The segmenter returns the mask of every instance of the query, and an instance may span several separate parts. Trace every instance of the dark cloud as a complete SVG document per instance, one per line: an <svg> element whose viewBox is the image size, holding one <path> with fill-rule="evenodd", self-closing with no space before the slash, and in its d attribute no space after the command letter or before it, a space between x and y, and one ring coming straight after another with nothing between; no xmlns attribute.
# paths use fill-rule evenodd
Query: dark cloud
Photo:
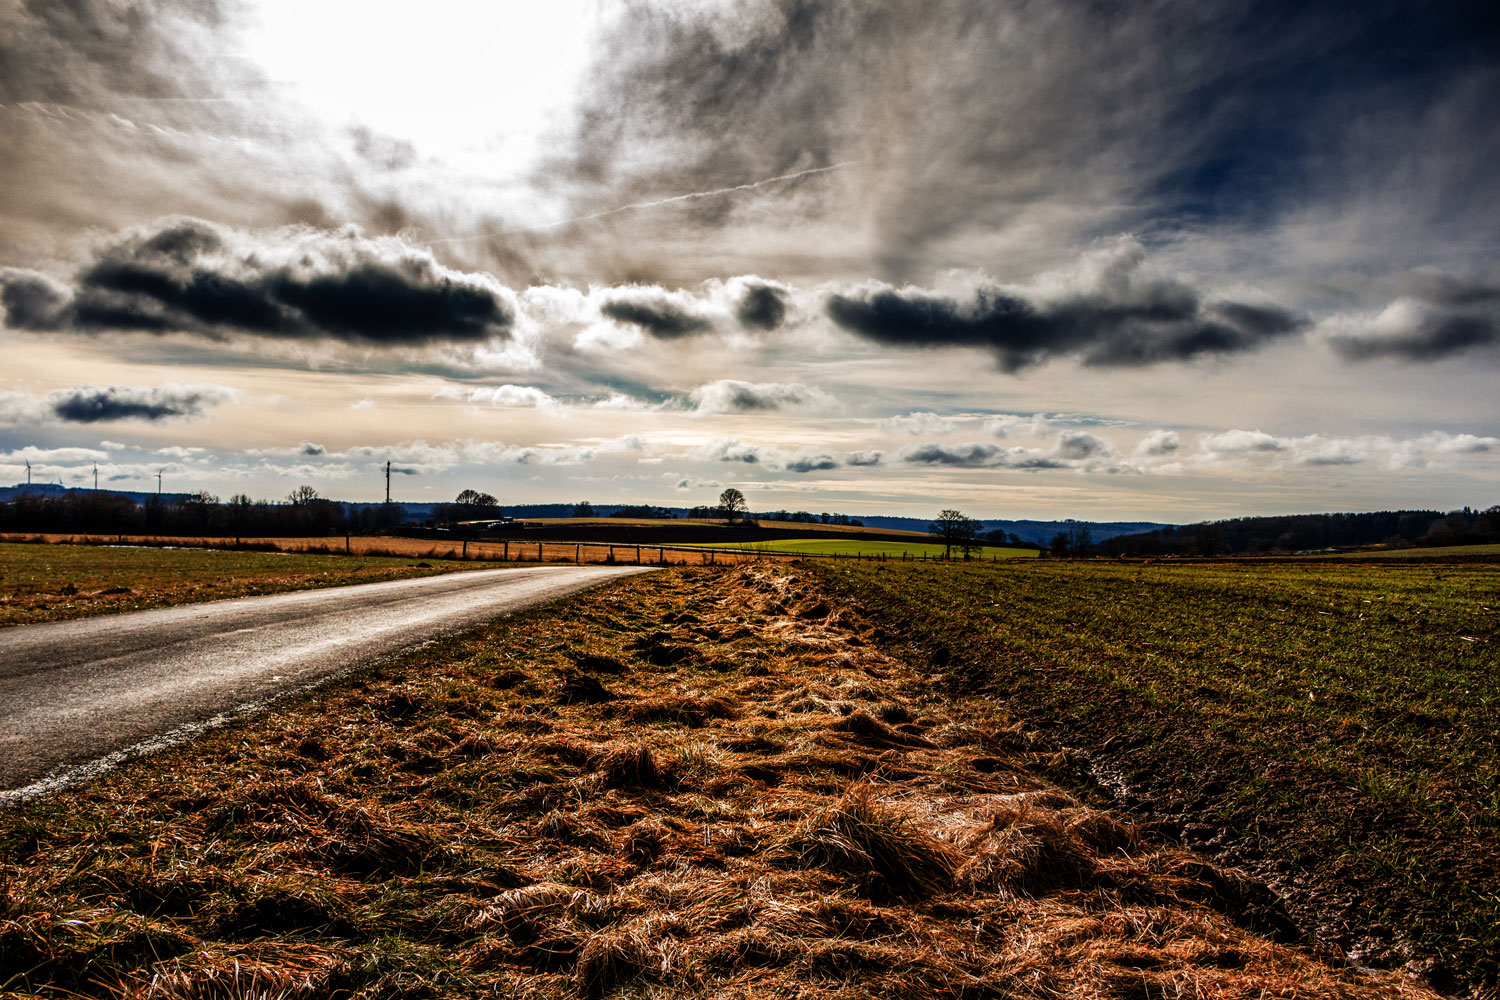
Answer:
<svg viewBox="0 0 1500 1000"><path fill-rule="evenodd" d="M480 341L506 336L515 317L507 291L487 275L458 272L437 263L430 253L395 239L367 239L350 230L328 232L295 227L264 234L241 234L199 220L174 218L126 235L101 248L77 277L70 303L61 304L62 290L45 290L30 272L0 272L4 300L11 323L30 329L145 331L155 333L187 331L217 336L243 334L284 338L325 338L376 345L422 344L440 341Z"/></svg>
<svg viewBox="0 0 1500 1000"><path fill-rule="evenodd" d="M908 446L897 452L898 459L905 464L965 468L1001 468L1025 471L1038 471L1050 469L1095 469L1112 472L1120 471L1114 447L1108 441L1083 431L1066 431L1059 434L1050 448L1007 447L987 442L946 443L930 442Z"/></svg>
<svg viewBox="0 0 1500 1000"><path fill-rule="evenodd" d="M710 330L712 325L708 319L680 302L670 293L658 288L632 286L611 292L600 304L600 313L614 320L639 327L655 338L669 340L678 339Z"/></svg>
<svg viewBox="0 0 1500 1000"><path fill-rule="evenodd" d="M741 324L749 328L770 331L780 327L785 318L787 309L786 301L787 297L786 292L776 287L768 285L754 285L747 289L736 308L736 315Z"/></svg>
<svg viewBox="0 0 1500 1000"><path fill-rule="evenodd" d="M71 300L71 293L66 286L41 273L22 269L2 269L0 273L0 305L4 306L6 324L12 328L38 331L54 329L65 321L66 308Z"/></svg>
<svg viewBox="0 0 1500 1000"><path fill-rule="evenodd" d="M127 420L142 420L151 422L202 417L208 408L222 404L236 397L235 392L216 386L185 386L169 385L160 387L140 386L78 386L49 393L45 398L45 406L57 420L70 423L97 423Z"/></svg>
<svg viewBox="0 0 1500 1000"><path fill-rule="evenodd" d="M836 469L840 467L840 461L831 454L821 453L809 455L798 455L787 460L783 466L788 472L803 473Z"/></svg>
<svg viewBox="0 0 1500 1000"><path fill-rule="evenodd" d="M1076 356L1091 366L1136 366L1246 351L1305 328L1308 321L1287 309L1232 301L1207 301L1199 291L1177 279L1146 273L1142 247L1127 239L1108 250L1094 253L1062 287L1014 288L987 282L963 297L917 289L883 286L829 296L826 313L840 326L870 340L891 346L915 348L976 347L993 351L1004 371L1015 371L1060 356Z"/></svg>
<svg viewBox="0 0 1500 1000"><path fill-rule="evenodd" d="M1416 362L1428 362L1500 346L1500 282L1483 278L1463 278L1430 272L1409 275L1401 282L1407 293L1375 315L1334 315L1319 325L1325 341L1341 356L1354 362L1387 357Z"/></svg>
<svg viewBox="0 0 1500 1000"><path fill-rule="evenodd" d="M1481 348L1492 347L1500 343L1500 319L1493 315L1481 315L1416 308L1407 315L1396 317L1391 324L1367 323L1329 335L1328 341L1338 354L1349 360L1361 361L1379 358L1392 358L1420 362L1435 361Z"/></svg>
<svg viewBox="0 0 1500 1000"><path fill-rule="evenodd" d="M985 468L1003 464L1002 458L1010 451L1002 446L981 442L951 444L930 442L903 448L899 454L900 460L908 464L921 465L936 465L966 468ZM1052 463L1051 467L1055 467L1061 463Z"/></svg>

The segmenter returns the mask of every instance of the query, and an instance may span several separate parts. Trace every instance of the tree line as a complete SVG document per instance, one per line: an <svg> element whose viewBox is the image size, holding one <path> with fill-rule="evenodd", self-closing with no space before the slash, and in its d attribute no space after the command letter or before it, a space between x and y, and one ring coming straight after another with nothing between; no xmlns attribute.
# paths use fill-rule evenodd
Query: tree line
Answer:
<svg viewBox="0 0 1500 1000"><path fill-rule="evenodd" d="M1500 542L1500 504L1483 510L1466 507L1456 511L1400 510L1358 513L1331 513L1239 518L1164 528L1145 533L1116 537L1070 554L1127 555L1171 555L1208 557L1220 555L1281 553L1383 544L1393 547L1438 546Z"/></svg>
<svg viewBox="0 0 1500 1000"><path fill-rule="evenodd" d="M405 512L397 505L347 505L321 498L311 486L299 486L282 501L255 500L241 492L224 501L207 492L167 497L148 497L142 504L115 492L78 490L54 495L23 495L0 505L0 531L11 532L134 535L175 535L199 537L230 537L325 536L374 533L400 525Z"/></svg>

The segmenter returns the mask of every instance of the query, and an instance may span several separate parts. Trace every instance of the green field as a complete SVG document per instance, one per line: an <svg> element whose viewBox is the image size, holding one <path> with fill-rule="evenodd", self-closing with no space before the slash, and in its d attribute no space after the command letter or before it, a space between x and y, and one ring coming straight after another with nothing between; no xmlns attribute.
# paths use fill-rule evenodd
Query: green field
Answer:
<svg viewBox="0 0 1500 1000"><path fill-rule="evenodd" d="M1500 543L1437 547L1417 547L1398 549L1380 549L1340 553L1338 558L1421 559L1431 559L1489 557L1500 557Z"/></svg>
<svg viewBox="0 0 1500 1000"><path fill-rule="evenodd" d="M1132 565L1046 562L974 565L814 564L820 575L922 654L947 667L955 691L994 693L1014 714L1080 755L1078 780L1087 785L1091 768L1123 779L1125 803L1227 860L1264 873L1286 887L1308 923L1324 925L1341 947L1359 949L1366 938L1413 941L1418 955L1437 958L1458 982L1495 982L1500 949L1500 726L1500 566L1489 564L1268 564Z"/></svg>
<svg viewBox="0 0 1500 1000"><path fill-rule="evenodd" d="M793 552L824 555L857 556L882 556L888 560L941 558L944 553L944 545L928 543L850 539L777 539L762 542L744 543L698 543L691 546L697 548L710 548L737 551ZM1035 557L1038 553L1036 549L986 546L974 557L989 560L996 558ZM954 549L953 558L959 558L958 550Z"/></svg>
<svg viewBox="0 0 1500 1000"><path fill-rule="evenodd" d="M419 566L416 559L227 550L100 546L93 545L0 543L0 625L11 625L267 593L387 580L499 565L490 563L437 561Z"/></svg>

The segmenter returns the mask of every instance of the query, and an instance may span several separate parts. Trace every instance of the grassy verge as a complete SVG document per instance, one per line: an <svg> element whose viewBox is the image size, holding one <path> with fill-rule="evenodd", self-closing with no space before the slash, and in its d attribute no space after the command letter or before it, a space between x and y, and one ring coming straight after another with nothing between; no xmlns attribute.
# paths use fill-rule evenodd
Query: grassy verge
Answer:
<svg viewBox="0 0 1500 1000"><path fill-rule="evenodd" d="M871 624L828 600L803 570L763 565L725 571L675 570L619 583L418 652L269 717L228 728L55 797L0 814L0 989L45 996L232 997L560 997L1048 998L1192 996L1431 998L1425 990L1396 976L1365 976L1248 930L1280 922L1262 890L1058 791L1049 776L1065 765L982 698L946 698L909 664L879 651Z"/></svg>
<svg viewBox="0 0 1500 1000"><path fill-rule="evenodd" d="M1124 786L1123 800L1202 847L1275 877L1306 924L1369 961L1425 968L1447 985L1495 983L1500 941L1500 764L1500 567L1489 565L1137 565L1041 563L979 567L819 566L824 578L890 628L949 665L950 682L962 690L997 692L1016 713L1080 755L1079 782L1093 773Z"/></svg>
<svg viewBox="0 0 1500 1000"><path fill-rule="evenodd" d="M438 574L463 569L494 568L498 563L455 562L413 563L410 559L269 552L113 547L107 546L0 543L0 626L72 618L219 599Z"/></svg>

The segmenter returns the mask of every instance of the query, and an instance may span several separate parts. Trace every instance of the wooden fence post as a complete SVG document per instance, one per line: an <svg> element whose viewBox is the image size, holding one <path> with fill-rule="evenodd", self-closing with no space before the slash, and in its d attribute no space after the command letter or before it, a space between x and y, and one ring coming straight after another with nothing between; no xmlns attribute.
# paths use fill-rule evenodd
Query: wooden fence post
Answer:
<svg viewBox="0 0 1500 1000"><path fill-rule="evenodd" d="M576 544L575 545L575 565L580 563L580 558L581 546Z"/></svg>
<svg viewBox="0 0 1500 1000"><path fill-rule="evenodd" d="M635 564L640 566L641 562L641 546L637 544L635 555Z"/></svg>
<svg viewBox="0 0 1500 1000"><path fill-rule="evenodd" d="M461 558L467 558L467 544L468 540L464 539L462 542Z"/></svg>
<svg viewBox="0 0 1500 1000"><path fill-rule="evenodd" d="M537 560L539 563L543 561L544 558L543 553L543 543L538 541L537 548L538 553L537 556Z"/></svg>
<svg viewBox="0 0 1500 1000"><path fill-rule="evenodd" d="M507 539L503 543L503 561L509 561L509 544Z"/></svg>

